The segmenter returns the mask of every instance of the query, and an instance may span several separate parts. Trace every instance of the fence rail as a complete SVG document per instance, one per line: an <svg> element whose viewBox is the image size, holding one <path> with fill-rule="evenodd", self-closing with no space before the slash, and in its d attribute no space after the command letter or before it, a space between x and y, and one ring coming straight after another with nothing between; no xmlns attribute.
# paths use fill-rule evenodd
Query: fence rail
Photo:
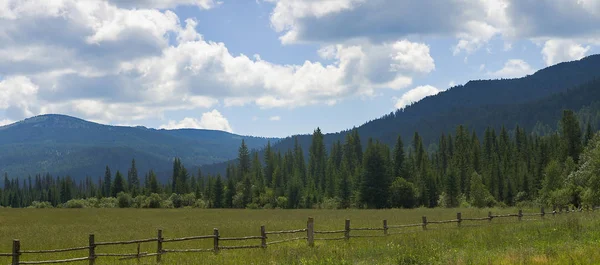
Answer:
<svg viewBox="0 0 600 265"><path fill-rule="evenodd" d="M168 253L195 253L210 252L217 253L221 250L250 249L265 249L270 245L306 240L309 247L314 246L314 241L328 241L343 240L347 241L351 238L385 237L391 235L403 234L407 232L398 232L390 233L388 229L401 229L415 227L420 227L427 231L427 225L456 223L459 228L463 221L486 221L490 222L495 218L504 218L517 217L519 221L523 221L522 216L540 216L540 219L525 219L525 221L534 220L544 220L545 214L557 215L585 211L581 209L565 210L561 209L546 213L542 207L540 213L523 213L521 209L515 214L500 214L494 215L489 211L487 217L477 217L463 218L460 212L456 214L456 219L430 221L426 216L422 216L421 223L389 225L387 220L383 220L383 225L378 227L364 227L352 228L350 220L345 220L344 230L327 230L321 231L315 230L314 219L309 216L306 228L290 230L274 231L267 231L264 225L260 227L260 236L228 237L221 237L218 229L214 227L212 235L201 235L167 239L162 237L162 230L158 230L157 237L137 240L96 242L94 234L90 234L88 246L46 250L21 250L21 242L17 239L13 240L12 253L0 253L0 257L12 257L11 265L28 264L52 264L88 261L90 265L94 265L97 257L116 257L120 260L137 259L148 257L156 257L157 264L161 262L162 256ZM21 256L28 254L43 254L82 251L88 249L88 256L68 259L35 261L21 261ZM162 244L192 240L213 240L213 247L204 249L164 249ZM120 245L130 245L137 244L137 253L96 253L97 247ZM261 240L260 245L243 245L225 246L221 245L221 241L247 241L249 240ZM277 236L281 235L302 233L306 232L306 236L279 239L267 242L267 235ZM140 252L141 243L150 243L156 242L156 253ZM383 231L383 234L351 234L352 230L359 233L366 232ZM334 234L344 234L339 237L324 237L316 238L315 235L331 235Z"/></svg>

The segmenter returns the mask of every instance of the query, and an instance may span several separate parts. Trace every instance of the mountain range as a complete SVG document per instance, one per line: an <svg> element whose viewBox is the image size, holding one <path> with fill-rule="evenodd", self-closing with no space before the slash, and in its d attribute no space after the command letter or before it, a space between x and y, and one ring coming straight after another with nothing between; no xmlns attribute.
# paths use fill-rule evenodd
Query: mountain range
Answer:
<svg viewBox="0 0 600 265"><path fill-rule="evenodd" d="M152 169L163 174L159 178L167 179L174 157L180 157L186 167L202 166L202 171L210 173L222 173L229 162L237 156L238 148L243 138L250 149L262 149L270 140L275 150L285 151L293 147L296 138L306 154L311 142L311 135L290 136L284 139L243 136L218 131L186 129L182 130L159 130L142 127L127 127L102 125L63 115L41 115L0 128L0 172L6 172L11 176L21 176L47 172L60 175L69 174L75 178L87 175L102 175L107 164L114 170L127 171L132 158L136 159L138 170L142 172ZM600 122L600 55L592 55L580 60L558 64L521 78L492 80L477 80L453 87L401 109L355 127L366 145L367 138L374 138L392 146L399 134L407 147L415 132L419 132L425 144L435 149L437 140L442 133L451 134L457 125L462 124L480 135L489 126L498 129L502 126L512 129L516 124L530 132L542 133L555 130L562 110L566 108L576 111L582 123L590 123L597 130ZM350 130L325 135L325 143L328 149L335 141L343 141Z"/></svg>
<svg viewBox="0 0 600 265"><path fill-rule="evenodd" d="M221 131L192 129L166 130L151 129L143 127L131 127L103 125L64 115L40 115L12 124L0 127L0 171L11 176L24 176L37 174L70 175L75 178L89 176L100 176L104 174L105 167L109 166L113 173L117 170L126 173L131 164L131 159L136 159L136 166L139 172L146 172L151 169L157 172L170 172L174 157L180 157L184 165L200 165L226 161L235 158L238 153L238 149L243 138L250 149L262 149L268 141L276 142L280 139L243 136ZM166 178L163 173L161 178Z"/></svg>

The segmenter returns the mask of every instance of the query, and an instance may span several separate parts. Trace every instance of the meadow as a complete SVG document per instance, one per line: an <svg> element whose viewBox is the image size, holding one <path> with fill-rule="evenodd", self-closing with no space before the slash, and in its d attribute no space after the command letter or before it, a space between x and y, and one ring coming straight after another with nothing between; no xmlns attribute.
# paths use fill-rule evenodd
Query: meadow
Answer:
<svg viewBox="0 0 600 265"><path fill-rule="evenodd" d="M430 224L425 232L421 227L394 229L390 233L403 232L386 237L370 238L353 238L349 241L316 241L313 248L308 247L305 240L270 246L266 249L221 250L219 254L207 253L169 253L162 256L163 264L595 264L600 263L600 215L596 212L579 212L553 216L549 214L545 218L525 216L520 223L517 218L495 219L491 221L464 221L460 228L455 224ZM344 230L344 219L350 219L353 227L381 227L384 218L391 225L420 223L422 216L427 216L429 221L454 219L459 211L464 218L485 217L490 210L495 214L516 213L516 208L496 209L432 209L420 208L409 210L268 210L180 209L0 209L0 253L10 253L13 239L20 239L22 250L55 249L88 245L88 234L95 234L96 242L140 239L156 237L157 229L163 229L163 237L170 238L212 234L214 228L219 228L221 237L260 235L260 226L265 225L268 231L306 228L307 217L315 217L315 230ZM21 257L21 261L73 258L87 256L87 249L78 252L43 254L26 254ZM164 249L189 248L212 248L212 239L195 241L164 243ZM122 261L111 257L99 257L95 264L155 264L155 257L142 258L139 263L135 260ZM119 246L98 246L95 253L132 253L136 251L137 245ZM150 253L156 251L156 242L141 244L141 250ZM381 235L383 231L352 231L352 235ZM301 235L270 235L268 241L282 239ZM247 242L222 241L221 245L249 244ZM0 263L10 264L10 257L0 257ZM539 212L539 209L524 209L525 213ZM338 236L317 234L317 238ZM71 264L87 264L86 260ZM251 244L261 244L259 239Z"/></svg>

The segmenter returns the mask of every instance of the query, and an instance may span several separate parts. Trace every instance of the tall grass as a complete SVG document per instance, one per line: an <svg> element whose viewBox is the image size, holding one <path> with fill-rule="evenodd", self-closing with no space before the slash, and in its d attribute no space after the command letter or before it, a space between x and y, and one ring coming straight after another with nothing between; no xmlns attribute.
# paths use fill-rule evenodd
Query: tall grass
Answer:
<svg viewBox="0 0 600 265"><path fill-rule="evenodd" d="M600 245L600 216L596 213L583 212L553 216L547 215L543 221L538 217L524 217L520 223L514 218L474 222L465 220L459 229L456 224L430 224L425 232L420 227L389 230L404 233L380 238L352 238L349 242L317 241L314 248L307 247L306 240L270 246L266 249L238 250L223 250L217 255L210 253L167 254L163 256L163 264L510 264L600 264L600 254L597 250ZM421 223L421 216L426 216L430 220L442 220L455 219L457 210L461 212L463 217L486 217L489 210L495 213L516 213L517 209L425 209L403 210L222 210L182 209L0 209L0 252L10 252L13 239L20 239L22 250L33 250L63 248L88 245L88 234L94 233L97 242L151 238L156 236L157 229L162 229L165 238L212 234L213 228L218 228L222 237L260 235L260 226L265 225L268 231L305 228L307 217L315 217L315 230L340 230L344 228L344 219L350 219L352 227L382 227L382 220L387 219L389 225ZM81 257L88 256L85 250L79 252L31 255L24 254L21 260L39 260ZM189 248L211 248L213 241L207 240L163 244L165 249ZM98 246L96 253L132 253L136 251L136 245L120 246ZM96 264L137 264L137 260L121 261L115 258L99 257ZM260 240L249 242L220 241L221 245L260 244ZM156 252L156 243L142 243L141 251ZM382 231L352 231L353 235L380 235ZM269 241L291 237L295 235L269 235ZM155 264L155 257L141 258L141 264ZM10 258L0 257L0 263L9 263ZM317 235L318 239L329 235ZM538 212L531 209L524 212Z"/></svg>

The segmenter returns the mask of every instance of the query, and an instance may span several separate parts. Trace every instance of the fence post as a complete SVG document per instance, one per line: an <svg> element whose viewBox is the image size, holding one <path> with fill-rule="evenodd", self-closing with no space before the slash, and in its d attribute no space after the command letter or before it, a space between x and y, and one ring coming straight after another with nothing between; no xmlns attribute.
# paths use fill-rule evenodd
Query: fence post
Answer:
<svg viewBox="0 0 600 265"><path fill-rule="evenodd" d="M491 222L493 218L492 213L490 210L488 213L488 221Z"/></svg>
<svg viewBox="0 0 600 265"><path fill-rule="evenodd" d="M214 245L213 247L214 253L218 253L219 251L219 232L218 228L214 228Z"/></svg>
<svg viewBox="0 0 600 265"><path fill-rule="evenodd" d="M307 223L307 240L309 248L314 246L314 219L313 217L309 217Z"/></svg>
<svg viewBox="0 0 600 265"><path fill-rule="evenodd" d="M422 226L423 230L424 230L428 229L426 228L427 224L427 220L426 216L422 216Z"/></svg>
<svg viewBox="0 0 600 265"><path fill-rule="evenodd" d="M346 241L348 241L350 238L350 219L346 219L345 222L345 229L344 236Z"/></svg>
<svg viewBox="0 0 600 265"><path fill-rule="evenodd" d="M157 234L157 255L156 259L157 263L159 263L161 262L163 249L162 248L163 239L162 234L162 229L158 229Z"/></svg>
<svg viewBox="0 0 600 265"><path fill-rule="evenodd" d="M261 246L263 249L267 248L267 240L266 229L264 225L262 225L261 228Z"/></svg>
<svg viewBox="0 0 600 265"><path fill-rule="evenodd" d="M95 238L94 234L90 234L89 237L89 265L94 265L95 263L96 256L95 255Z"/></svg>
<svg viewBox="0 0 600 265"><path fill-rule="evenodd" d="M544 207L541 207L541 216L543 219L545 215L545 211Z"/></svg>
<svg viewBox="0 0 600 265"><path fill-rule="evenodd" d="M386 237L388 234L388 229L387 220L383 220L383 224L384 234Z"/></svg>
<svg viewBox="0 0 600 265"><path fill-rule="evenodd" d="M137 246L137 260L139 264L140 258L140 247L141 243L138 243Z"/></svg>
<svg viewBox="0 0 600 265"><path fill-rule="evenodd" d="M458 212L457 215L457 226L459 227L461 226L462 218L461 212Z"/></svg>
<svg viewBox="0 0 600 265"><path fill-rule="evenodd" d="M20 259L20 241L17 239L15 239L14 241L13 239L12 257L12 265L19 265Z"/></svg>
<svg viewBox="0 0 600 265"><path fill-rule="evenodd" d="M522 219L523 214L521 209L519 209L518 214L518 221L521 221Z"/></svg>

